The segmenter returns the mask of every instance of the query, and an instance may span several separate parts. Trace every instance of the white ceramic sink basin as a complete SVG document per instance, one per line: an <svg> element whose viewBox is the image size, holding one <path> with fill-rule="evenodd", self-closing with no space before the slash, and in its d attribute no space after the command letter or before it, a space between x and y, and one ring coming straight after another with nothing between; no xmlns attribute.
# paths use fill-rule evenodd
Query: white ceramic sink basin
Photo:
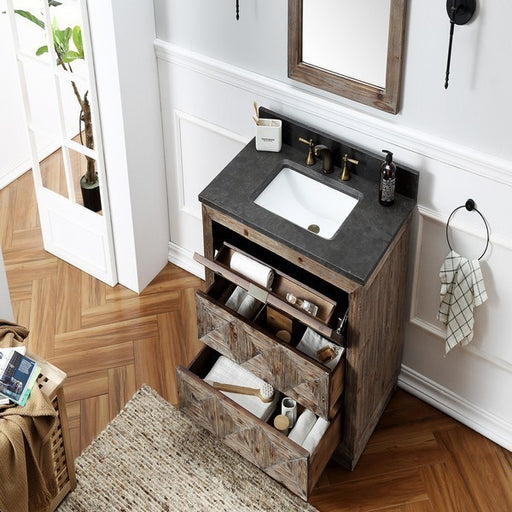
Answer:
<svg viewBox="0 0 512 512"><path fill-rule="evenodd" d="M326 239L331 239L349 215L357 203L358 199L339 190L335 189L300 173L289 167L285 166L267 186L256 199L255 203L269 211L285 219Z"/></svg>

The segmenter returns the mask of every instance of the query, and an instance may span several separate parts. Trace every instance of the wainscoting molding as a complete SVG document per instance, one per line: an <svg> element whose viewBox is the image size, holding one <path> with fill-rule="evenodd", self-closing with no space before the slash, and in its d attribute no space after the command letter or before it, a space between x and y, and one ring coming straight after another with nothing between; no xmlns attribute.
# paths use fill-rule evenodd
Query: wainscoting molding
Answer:
<svg viewBox="0 0 512 512"><path fill-rule="evenodd" d="M435 336L444 343L445 339L445 331L438 325L429 320L419 316L417 310L418 298L421 292L419 284L421 263L421 249L423 242L423 227L426 220L445 226L448 220L448 216L443 215L422 206L418 206L418 219L412 287L410 305L410 316L409 320L412 324L417 326ZM505 360L473 346L470 344L460 349L470 352L474 355L491 363L500 368L512 373L512 364ZM454 229L481 239L486 241L481 232L477 232L462 225L454 222L450 222L450 229ZM490 245L499 246L504 249L512 251L512 243L501 238L490 235Z"/></svg>
<svg viewBox="0 0 512 512"><path fill-rule="evenodd" d="M512 424L476 406L467 400L406 366L402 365L398 381L399 387L421 399L454 418L509 450L512 450Z"/></svg>
<svg viewBox="0 0 512 512"><path fill-rule="evenodd" d="M176 168L176 176L178 187L179 208L184 214L191 215L201 221L202 219L200 210L197 206L197 197L193 194L194 205L187 201L187 195L185 173L187 171L194 171L194 169L184 169L184 159L187 155L187 144L193 144L189 141L184 140L184 125L187 123L195 128L200 130L212 137L218 137L229 142L233 141L237 143L242 147L248 144L249 140L221 127L189 114L175 109L175 137L177 163ZM198 140L193 140L194 151L198 150Z"/></svg>
<svg viewBox="0 0 512 512"><path fill-rule="evenodd" d="M283 104L293 109L304 113L307 119L318 119L319 123L327 121L340 127L349 129L437 161L512 187L512 162L501 158L441 139L412 128L400 126L379 118L352 109L286 83L271 79L157 39L154 44L157 58L206 76L213 79L273 100L278 104Z"/></svg>

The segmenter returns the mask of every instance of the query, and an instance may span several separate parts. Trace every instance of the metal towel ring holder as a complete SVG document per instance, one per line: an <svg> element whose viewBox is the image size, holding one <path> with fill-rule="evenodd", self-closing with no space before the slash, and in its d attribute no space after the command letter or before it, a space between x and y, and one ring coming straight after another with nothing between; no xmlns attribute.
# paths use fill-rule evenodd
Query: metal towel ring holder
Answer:
<svg viewBox="0 0 512 512"><path fill-rule="evenodd" d="M489 244L490 239L490 235L488 225L484 217L480 211L476 207L474 200L468 199L465 204L458 207L454 209L450 215L446 224L446 239L450 250L453 250L449 238L449 224L453 216L456 212L462 208L466 208L466 210L471 211L477 212L480 216L484 224L486 231L486 243L485 248L483 252L478 259L480 261L487 251Z"/></svg>

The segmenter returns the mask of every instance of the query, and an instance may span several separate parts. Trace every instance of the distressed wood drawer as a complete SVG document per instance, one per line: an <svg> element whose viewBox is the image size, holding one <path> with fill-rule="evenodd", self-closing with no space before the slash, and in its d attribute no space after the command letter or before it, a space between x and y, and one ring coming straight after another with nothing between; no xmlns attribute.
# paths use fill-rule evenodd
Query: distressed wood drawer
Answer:
<svg viewBox="0 0 512 512"><path fill-rule="evenodd" d="M208 259L196 253L194 255L195 260L214 272L246 290L251 290L255 295L263 297L264 301L309 326L329 339L335 335L330 324L336 311L340 315L340 306L335 301L310 287L283 273L274 269L274 279L270 289L263 288L250 281L247 277L231 269L229 265L233 254L237 252L265 265L265 263L224 242L214 261ZM286 301L285 297L289 291L296 296L307 300L318 306L318 313L313 316Z"/></svg>
<svg viewBox="0 0 512 512"><path fill-rule="evenodd" d="M240 406L202 380L217 359L218 354L206 346L188 369L181 367L177 367L177 375L180 409L196 423L206 429L235 451L306 501L341 439L341 413L335 416L314 452L310 453L287 437Z"/></svg>
<svg viewBox="0 0 512 512"><path fill-rule="evenodd" d="M334 418L340 407L340 399L344 386L344 378L345 360L344 349L340 347L343 353L337 366L332 370L297 350L293 345L282 341L265 329L263 322L267 306L263 305L258 317L253 321L242 318L223 304L224 290L233 285L219 277L207 293L197 291L196 298L199 336L200 340L220 353L244 367L302 405L325 419ZM298 322L298 336L306 329Z"/></svg>

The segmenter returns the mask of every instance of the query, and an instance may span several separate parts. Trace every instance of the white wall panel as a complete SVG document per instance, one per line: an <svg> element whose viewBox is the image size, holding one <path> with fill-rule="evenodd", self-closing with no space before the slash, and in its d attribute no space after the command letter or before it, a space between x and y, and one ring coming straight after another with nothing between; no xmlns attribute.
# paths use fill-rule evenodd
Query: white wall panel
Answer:
<svg viewBox="0 0 512 512"><path fill-rule="evenodd" d="M204 120L176 111L176 150L178 160L176 170L178 201L179 210L182 214L191 215L200 221L202 217L198 195L204 188L229 162L245 145L248 141L246 139Z"/></svg>

